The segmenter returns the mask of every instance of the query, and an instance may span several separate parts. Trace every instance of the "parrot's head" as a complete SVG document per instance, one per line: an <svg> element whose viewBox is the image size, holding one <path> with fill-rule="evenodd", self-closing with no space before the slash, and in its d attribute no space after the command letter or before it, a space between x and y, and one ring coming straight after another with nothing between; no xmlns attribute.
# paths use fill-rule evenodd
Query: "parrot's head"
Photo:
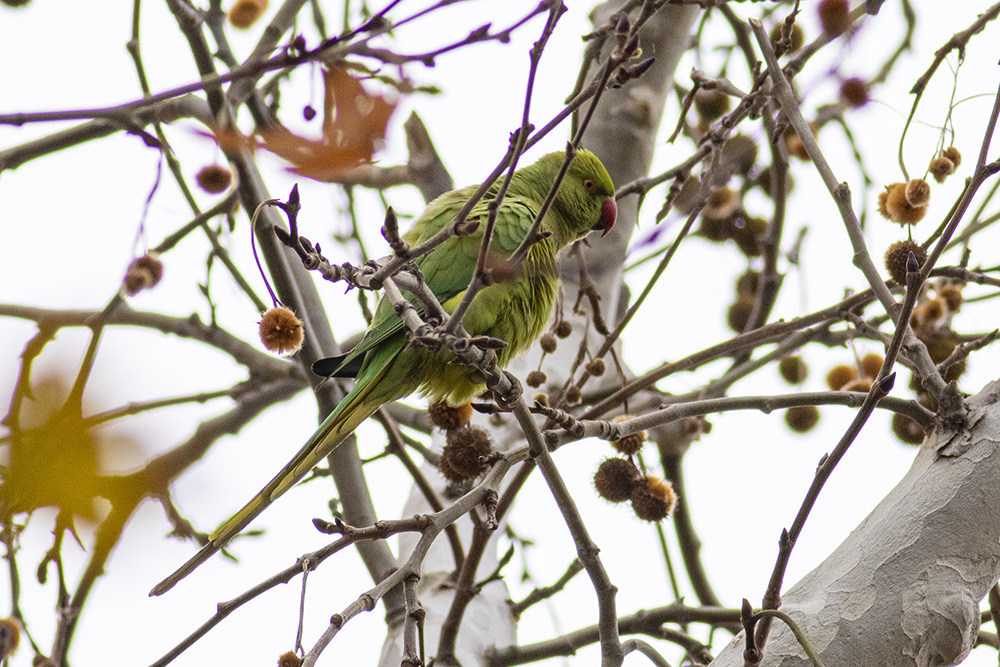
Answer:
<svg viewBox="0 0 1000 667"><path fill-rule="evenodd" d="M580 149L575 155L560 186L554 205L555 210L560 214L556 219L556 225L567 225L569 229L554 229L555 235L567 244L578 239L595 229L606 234L615 224L617 213L613 183L603 164L592 152ZM557 172L561 166L566 154L556 153L542 158L550 161Z"/></svg>

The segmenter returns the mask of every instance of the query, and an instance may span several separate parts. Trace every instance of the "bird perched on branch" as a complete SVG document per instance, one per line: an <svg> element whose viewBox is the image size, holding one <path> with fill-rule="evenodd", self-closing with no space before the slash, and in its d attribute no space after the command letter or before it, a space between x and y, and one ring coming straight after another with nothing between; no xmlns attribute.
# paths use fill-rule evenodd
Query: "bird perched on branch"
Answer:
<svg viewBox="0 0 1000 667"><path fill-rule="evenodd" d="M591 151L579 150L571 160L556 195L540 222L540 238L530 245L519 264L508 261L527 236L564 163L564 153L553 153L515 172L497 212L485 267L494 269L490 284L476 293L461 322L469 335L502 339L507 345L496 352L500 368L539 337L550 315L558 290L557 251L597 229L606 233L615 223L617 212L612 181L599 159ZM354 386L297 454L250 502L217 529L199 552L151 591L151 596L164 593L225 545L269 505L301 479L382 405L418 391L434 400L459 405L484 391L481 376L468 366L456 363L450 351L409 344L403 322L388 299L382 299L363 341L345 356L318 362L313 369L323 375L357 378ZM449 238L430 253L415 259L428 287L449 315L457 308L473 278L488 219L498 189L495 185L472 209L467 221L480 223L473 233ZM446 193L432 202L403 239L413 247L421 244L452 224L457 213L476 191L475 186ZM412 295L406 294L422 314L426 308Z"/></svg>

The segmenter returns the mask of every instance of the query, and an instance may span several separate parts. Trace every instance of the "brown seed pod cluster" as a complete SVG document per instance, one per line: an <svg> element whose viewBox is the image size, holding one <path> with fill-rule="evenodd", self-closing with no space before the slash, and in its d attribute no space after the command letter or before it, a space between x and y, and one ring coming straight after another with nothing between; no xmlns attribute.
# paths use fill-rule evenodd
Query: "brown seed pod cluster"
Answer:
<svg viewBox="0 0 1000 667"><path fill-rule="evenodd" d="M529 372L526 378L526 384L532 388L537 388L543 385L547 379L547 374L540 370L534 370Z"/></svg>
<svg viewBox="0 0 1000 667"><path fill-rule="evenodd" d="M126 272L123 282L123 291L129 296L134 296L141 291L156 286L163 276L163 267L162 263L155 254L146 254L132 261Z"/></svg>
<svg viewBox="0 0 1000 667"><path fill-rule="evenodd" d="M278 667L300 667L302 662L301 658L293 651L289 651L278 657Z"/></svg>
<svg viewBox="0 0 1000 667"><path fill-rule="evenodd" d="M884 357L877 353L869 353L864 355L857 364L842 364L832 367L826 377L827 386L834 391L845 391L866 392L870 391L872 383L877 376L884 361Z"/></svg>
<svg viewBox="0 0 1000 667"><path fill-rule="evenodd" d="M898 284L902 286L906 285L908 259L910 252L914 255L919 266L925 262L928 256L927 251L914 241L908 239L897 242L890 246L885 255L885 264L891 278Z"/></svg>
<svg viewBox="0 0 1000 667"><path fill-rule="evenodd" d="M469 426L465 426L449 430L446 437L446 443L439 460L438 467L443 476L451 482L458 483L474 479L486 470L489 464L489 457L493 450L491 441L487 433L480 428Z"/></svg>
<svg viewBox="0 0 1000 667"><path fill-rule="evenodd" d="M926 343L937 334L950 333L953 316L960 311L963 304L962 289L961 284L946 278L940 278L935 281L924 284L911 314L910 323L917 337Z"/></svg>
<svg viewBox="0 0 1000 667"><path fill-rule="evenodd" d="M304 341L304 330L301 320L289 309L282 306L278 306L264 313L259 324L259 336L265 348L270 351L279 354L294 354L300 349Z"/></svg>
<svg viewBox="0 0 1000 667"><path fill-rule="evenodd" d="M894 183L887 186L884 192L880 193L878 200L878 210L883 217L893 222L901 224L913 225L922 220L926 213L930 197L930 186L924 179L913 179L905 183Z"/></svg>

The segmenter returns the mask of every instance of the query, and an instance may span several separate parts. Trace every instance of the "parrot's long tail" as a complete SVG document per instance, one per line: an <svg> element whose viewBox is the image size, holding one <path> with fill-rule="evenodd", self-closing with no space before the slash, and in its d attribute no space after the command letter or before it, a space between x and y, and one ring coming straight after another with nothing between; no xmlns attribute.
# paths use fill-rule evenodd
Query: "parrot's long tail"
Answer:
<svg viewBox="0 0 1000 667"><path fill-rule="evenodd" d="M370 396L384 374L384 370L371 382L358 382L354 388L328 416L313 435L288 464L251 500L233 516L221 525L210 537L209 542L185 563L151 590L149 596L157 596L165 593L223 547L276 499L300 480L352 433L359 424L376 412L381 405L388 400Z"/></svg>

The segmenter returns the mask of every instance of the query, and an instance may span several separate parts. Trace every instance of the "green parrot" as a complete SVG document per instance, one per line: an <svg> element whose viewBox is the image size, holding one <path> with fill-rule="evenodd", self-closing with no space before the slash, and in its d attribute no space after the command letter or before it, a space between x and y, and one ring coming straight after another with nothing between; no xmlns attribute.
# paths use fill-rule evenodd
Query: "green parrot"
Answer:
<svg viewBox="0 0 1000 667"><path fill-rule="evenodd" d="M453 362L450 352L409 345L404 326L388 299L382 298L363 340L346 355L316 362L313 371L326 376L357 378L354 386L297 454L255 497L211 535L208 543L180 568L152 589L151 596L166 592L226 544L284 492L298 482L382 405L419 391L432 400L460 406L486 389L471 378L472 368ZM609 231L615 222L617 213L612 180L597 156L583 149L573 157L553 203L540 223L545 238L530 247L521 266L477 293L462 321L468 334L500 338L508 344L497 352L500 368L529 347L541 334L550 315L558 290L557 251L595 230ZM496 218L489 259L493 265L506 260L524 240L565 160L564 153L551 153L514 173ZM448 239L430 253L415 260L427 284L448 314L458 306L473 276L489 212L487 207L498 191L495 186L473 208L467 219L481 223L473 234ZM476 191L474 186L446 193L433 201L403 239L413 247L421 244L452 223L457 212ZM409 294L422 313L424 308Z"/></svg>

